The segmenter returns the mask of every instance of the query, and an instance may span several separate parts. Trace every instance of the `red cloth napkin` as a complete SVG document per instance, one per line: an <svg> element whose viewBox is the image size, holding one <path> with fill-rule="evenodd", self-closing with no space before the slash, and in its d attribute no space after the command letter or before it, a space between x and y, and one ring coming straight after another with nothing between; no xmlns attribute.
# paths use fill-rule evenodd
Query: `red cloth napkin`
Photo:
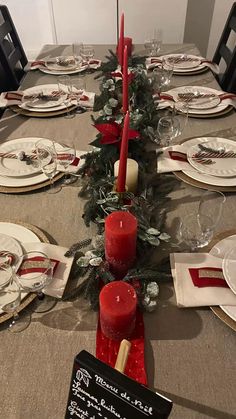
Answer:
<svg viewBox="0 0 236 419"><path fill-rule="evenodd" d="M131 342L131 347L128 359L124 373L126 375L143 385L147 385L147 378L145 369L144 348L144 325L142 313L137 309L136 322L135 329L129 341ZM104 336L101 330L100 323L98 319L96 342L96 357L105 363L112 367L114 367L119 349L120 343L121 342L112 340Z"/></svg>
<svg viewBox="0 0 236 419"><path fill-rule="evenodd" d="M229 288L228 285L223 276L223 272L221 268L203 267L201 268L189 268L189 272L194 285L194 286L199 287L224 287Z"/></svg>

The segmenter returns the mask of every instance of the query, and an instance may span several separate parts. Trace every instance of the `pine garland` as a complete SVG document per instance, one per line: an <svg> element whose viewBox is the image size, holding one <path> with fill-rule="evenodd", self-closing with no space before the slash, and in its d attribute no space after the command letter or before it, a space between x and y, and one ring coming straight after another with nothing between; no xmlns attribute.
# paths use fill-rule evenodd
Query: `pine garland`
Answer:
<svg viewBox="0 0 236 419"><path fill-rule="evenodd" d="M140 138L129 140L129 157L136 160L139 166L139 181L137 197L129 193L123 197L132 201L131 206L123 202L113 190L115 180L113 170L114 162L119 159L119 137L115 143L102 143L103 134L99 131L90 144L97 148L83 156L85 162L79 171L83 181L78 197L86 199L83 217L86 227L92 222L98 225L98 235L93 240L87 239L72 246L66 254L68 256L77 255L73 269L73 276L79 279L80 284L63 299L73 299L82 294L85 298L89 300L92 308L97 308L101 281L105 284L115 279L109 270L109 266L104 259L104 220L106 216L114 211L120 210L132 212L138 220L137 263L134 268L128 272L123 280L131 282L138 279L140 283L139 295L141 304L148 310L152 310L156 304L152 296L157 294L157 288L153 285L171 278L169 263L159 264L158 266L151 264L153 251L163 242L168 241L169 237L162 229L165 219L165 209L169 199L167 195L173 188L176 181L174 177L166 175L165 180L159 175L153 175L153 166L156 162L157 153L147 151L147 147L154 139L159 117L153 98L153 88L144 68L145 58L133 56L129 61L130 82L129 86L130 108L130 129L138 131ZM92 117L93 125L115 123L117 127L122 127L124 116L121 108L122 80L117 72L118 63L116 55L110 50L106 62L101 65L101 72L96 78L100 79L100 86L101 94L96 97L94 109L98 114ZM84 253L80 252L84 246L90 246L90 250Z"/></svg>

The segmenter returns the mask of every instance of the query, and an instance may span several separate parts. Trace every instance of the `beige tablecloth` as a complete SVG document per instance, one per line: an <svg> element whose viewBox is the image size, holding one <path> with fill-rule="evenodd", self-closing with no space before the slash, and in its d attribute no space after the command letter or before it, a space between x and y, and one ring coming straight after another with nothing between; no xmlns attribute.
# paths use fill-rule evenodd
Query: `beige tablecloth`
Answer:
<svg viewBox="0 0 236 419"><path fill-rule="evenodd" d="M172 399L174 403L171 418L181 419L206 418L229 419L236 418L236 358L235 354L236 340L236 333L219 320L209 309L180 309L176 307L172 284L161 286L159 303L156 312L145 315L146 335L146 358L149 386ZM7 331L5 325L1 325L0 333L1 393L0 419L63 419L67 401L73 358L83 348L95 354L96 313L89 311L83 300L74 302L59 302L53 310L41 315L33 313L32 322L28 329L18 334L12 334ZM59 194L49 195L43 190L22 195L0 194L1 220L7 219L18 220L36 225L46 232L52 241L66 247L94 233L92 228L86 229L81 219L84 202L78 198L78 184L63 188ZM8 109L0 121L0 136L2 141L23 137L40 136L69 143L75 141L78 149L90 150L89 141L95 138L96 132L90 123L90 111L67 120L63 116L49 119L29 118L17 115ZM190 119L186 130L179 140L193 136L211 134L235 139L236 129L236 116L234 112L222 118L208 119ZM172 199L168 209L167 228L175 240L177 220L181 214L194 209L202 191L179 182L171 195ZM183 85L201 85L213 87L217 86L211 71L199 75L172 77L172 87ZM236 198L233 193L228 195L219 232L235 227L235 212ZM56 77L44 74L37 70L28 74L23 84L23 88L46 83L56 83ZM163 53L172 52L197 53L193 45L169 45L164 48ZM50 57L63 54L64 46L45 46L41 57ZM98 91L98 84L93 75L86 75L87 91ZM108 46L96 46L96 58L104 59ZM138 46L136 52L142 52Z"/></svg>

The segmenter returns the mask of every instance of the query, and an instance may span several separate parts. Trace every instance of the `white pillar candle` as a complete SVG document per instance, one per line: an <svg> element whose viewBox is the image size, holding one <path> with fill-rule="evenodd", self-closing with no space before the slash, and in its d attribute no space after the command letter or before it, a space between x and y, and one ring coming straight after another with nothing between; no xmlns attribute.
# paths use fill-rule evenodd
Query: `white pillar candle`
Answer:
<svg viewBox="0 0 236 419"><path fill-rule="evenodd" d="M131 192L135 194L137 190L138 176L138 164L135 160L127 158L127 162L126 181L126 186L129 192ZM119 166L119 160L117 160L114 165L114 176L116 177L118 176Z"/></svg>

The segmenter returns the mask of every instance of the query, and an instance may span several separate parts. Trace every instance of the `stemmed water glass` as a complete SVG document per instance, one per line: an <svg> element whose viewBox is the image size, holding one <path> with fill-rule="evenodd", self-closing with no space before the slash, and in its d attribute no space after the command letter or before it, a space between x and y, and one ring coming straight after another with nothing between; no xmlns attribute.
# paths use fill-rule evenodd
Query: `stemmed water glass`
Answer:
<svg viewBox="0 0 236 419"><path fill-rule="evenodd" d="M59 75L57 79L58 83L58 88L59 92L62 97L65 97L65 100L63 102L66 108L66 113L65 118L70 119L76 116L74 110L69 109L69 108L71 104L71 100L70 96L72 95L73 90L72 83L71 79L69 75L61 75L60 77Z"/></svg>
<svg viewBox="0 0 236 419"><path fill-rule="evenodd" d="M20 332L26 328L30 325L31 318L30 314L26 312L22 313L20 317L17 310L21 302L21 290L15 274L12 269L9 265L0 265L0 308L5 312L13 315L13 319L9 325L8 330L12 332Z"/></svg>
<svg viewBox="0 0 236 419"><path fill-rule="evenodd" d="M57 159L57 163L58 169L64 172L65 172L64 180L63 183L65 184L69 184L73 182L74 180L69 170L69 167L73 162L76 156L76 153L75 146L73 143L69 145L61 143L59 144L55 144L55 147Z"/></svg>
<svg viewBox="0 0 236 419"><path fill-rule="evenodd" d="M43 312L48 311L56 304L55 300L47 297L43 294L43 289L51 283L53 276L53 272L54 264L48 257L45 253L38 251L30 251L23 254L23 257L20 269L18 271L18 278L20 286L26 291L31 292L36 292L38 299L38 303L35 312Z"/></svg>
<svg viewBox="0 0 236 419"><path fill-rule="evenodd" d="M75 111L75 112L79 114L83 113L86 109L82 106L81 107L80 100L81 96L83 95L86 89L86 83L84 75L79 75L81 76L78 76L73 79L73 92L75 91L76 95L77 101L77 107ZM74 89L76 89L76 92L75 90Z"/></svg>
<svg viewBox="0 0 236 419"><path fill-rule="evenodd" d="M192 251L202 248L208 245L212 239L217 226L218 226L222 214L223 204L225 203L226 199L225 195L221 192L217 191L204 191L199 202L197 212L188 214L181 218L179 226L178 234L181 241Z"/></svg>
<svg viewBox="0 0 236 419"><path fill-rule="evenodd" d="M148 56L157 56L161 49L162 41L162 30L160 29L155 29L146 34L146 37L144 42L144 46L147 52Z"/></svg>
<svg viewBox="0 0 236 419"><path fill-rule="evenodd" d="M161 142L160 146L169 146L172 140L181 135L185 128L187 124L188 118L188 103L182 103L175 107L175 105L172 110L167 112L167 114L161 117L158 122L157 129L157 138L156 142Z"/></svg>
<svg viewBox="0 0 236 419"><path fill-rule="evenodd" d="M91 45L82 45L81 50L80 48L81 57L86 61L87 65L87 72L89 73L91 72L90 65L90 61L94 56L95 50L94 52L94 47Z"/></svg>
<svg viewBox="0 0 236 419"><path fill-rule="evenodd" d="M164 62L163 65L154 69L152 75L152 84L154 92L158 94L159 96L162 91L167 89L170 84L171 79L173 74L173 65L164 65Z"/></svg>
<svg viewBox="0 0 236 419"><path fill-rule="evenodd" d="M55 185L53 181L53 177L54 177L57 171L57 158L55 149L54 144L52 141L48 140L44 139L46 140L39 140L35 145L36 156L43 173L49 178L50 182L50 187L48 191L48 193L53 194L59 192L61 188L59 185Z"/></svg>

